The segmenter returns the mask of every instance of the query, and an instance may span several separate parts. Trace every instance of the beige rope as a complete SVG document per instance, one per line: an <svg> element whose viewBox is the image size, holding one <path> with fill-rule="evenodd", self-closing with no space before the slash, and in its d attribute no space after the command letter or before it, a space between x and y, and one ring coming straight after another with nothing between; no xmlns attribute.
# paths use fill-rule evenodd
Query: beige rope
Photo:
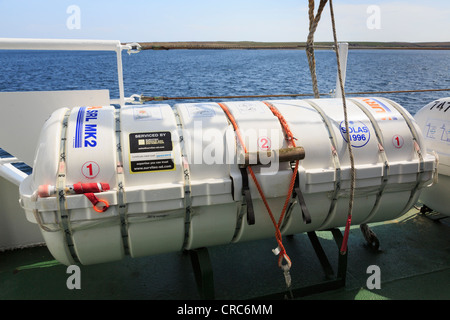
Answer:
<svg viewBox="0 0 450 320"><path fill-rule="evenodd" d="M346 136L349 155L351 168L351 178L350 193L349 202L348 215L344 237L341 248L341 254L345 254L347 250L347 242L349 230L351 222L352 214L354 199L354 192L356 180L356 174L354 164L354 158L350 139L348 119L345 92L342 78L340 62L339 53L337 46L337 40L335 23L333 6L332 4L332 0L330 0L330 12L332 24L333 36L334 40L337 63L339 83L342 90L342 100L343 104L344 118L346 130Z"/></svg>
<svg viewBox="0 0 450 320"><path fill-rule="evenodd" d="M309 12L308 10L310 24L309 25L309 33L307 38L306 47L306 52L309 64L310 71L312 80L314 94L315 98L320 98L320 96L317 83L315 58L314 55L314 34L316 30L324 7L328 0L321 0L316 15L314 15L314 0L309 0Z"/></svg>

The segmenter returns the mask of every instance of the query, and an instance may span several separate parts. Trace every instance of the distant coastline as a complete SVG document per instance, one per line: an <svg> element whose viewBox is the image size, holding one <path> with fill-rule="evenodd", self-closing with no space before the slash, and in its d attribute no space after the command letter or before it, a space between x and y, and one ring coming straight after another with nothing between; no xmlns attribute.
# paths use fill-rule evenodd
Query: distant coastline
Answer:
<svg viewBox="0 0 450 320"><path fill-rule="evenodd" d="M223 49L243 49L252 50L275 49L280 49L303 50L307 47L305 42L263 42L241 41L233 42L223 41L211 42L139 42L143 50L164 50L187 49L214 49L218 50ZM404 50L450 50L450 42L422 42L418 43L404 42L349 42L349 49L353 49ZM315 49L332 49L333 43L331 42L315 42Z"/></svg>

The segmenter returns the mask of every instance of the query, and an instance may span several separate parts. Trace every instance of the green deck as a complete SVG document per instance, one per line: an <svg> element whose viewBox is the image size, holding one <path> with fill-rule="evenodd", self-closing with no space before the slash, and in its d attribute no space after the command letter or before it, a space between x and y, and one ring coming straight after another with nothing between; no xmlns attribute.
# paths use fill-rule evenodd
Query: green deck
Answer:
<svg viewBox="0 0 450 320"><path fill-rule="evenodd" d="M351 227L345 287L323 293L293 297L299 299L344 299L353 300L386 299L398 300L421 299L439 300L450 299L450 217L434 222L413 209L397 220L380 223L369 224L380 240L380 251L374 252L368 248L358 226ZM106 299L193 300L200 299L189 255L181 252L134 259L128 257L121 261L90 266L81 266L81 290L68 290L66 280L70 275L65 272L67 267L56 262L45 246L0 253L0 300L32 299ZM277 259L270 250L277 245L274 239L209 248L209 253L213 268L216 299L245 299L264 296L285 290L283 275L276 263ZM300 234L284 241L286 249L293 262L292 273L293 287L302 287L325 281L324 274L306 234ZM338 250L330 232L322 231L317 234L333 268L337 267ZM366 283L368 276L367 267L376 264L381 270L381 289L368 290Z"/></svg>

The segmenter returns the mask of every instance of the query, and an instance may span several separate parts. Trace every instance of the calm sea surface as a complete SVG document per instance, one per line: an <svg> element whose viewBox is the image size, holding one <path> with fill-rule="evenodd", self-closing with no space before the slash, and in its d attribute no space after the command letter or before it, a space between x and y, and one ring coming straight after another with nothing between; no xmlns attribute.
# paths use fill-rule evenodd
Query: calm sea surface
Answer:
<svg viewBox="0 0 450 320"><path fill-rule="evenodd" d="M125 95L142 94L149 96L181 97L186 96L217 96L312 93L311 79L305 52L301 50L182 50L154 51L148 50L130 56L123 51L123 60ZM9 91L109 89L113 98L118 98L118 89L115 52L76 52L0 51L0 91ZM346 92L405 90L450 88L450 51L406 50L350 50L348 58L346 88ZM334 51L316 51L318 85L321 93L327 93L334 89L336 80L336 60ZM413 114L426 104L438 98L450 96L450 92L441 92L397 94L386 94L382 95L399 103ZM181 101L168 101L172 105Z"/></svg>

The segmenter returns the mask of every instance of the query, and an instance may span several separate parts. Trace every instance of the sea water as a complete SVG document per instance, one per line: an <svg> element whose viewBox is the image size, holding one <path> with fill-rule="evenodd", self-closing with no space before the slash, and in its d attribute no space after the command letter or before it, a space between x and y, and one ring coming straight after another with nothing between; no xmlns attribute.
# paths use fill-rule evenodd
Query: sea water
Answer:
<svg viewBox="0 0 450 320"><path fill-rule="evenodd" d="M125 95L141 94L148 96L182 97L287 94L313 93L310 71L304 50L146 50L136 54L128 55L126 51L122 52ZM0 51L0 92L27 91L109 89L112 98L119 97L115 52L33 51L6 51ZM437 89L450 88L450 50L350 50L348 56L347 73L345 89L351 98L350 92ZM335 52L330 50L316 50L315 54L316 58L316 71L320 93L329 93L335 89L337 68ZM450 91L437 92L406 93L388 94L375 94L371 96L382 96L396 101L413 114L429 102L442 97L450 96ZM228 99L213 99L197 101L222 101ZM184 100L167 101L172 105Z"/></svg>

